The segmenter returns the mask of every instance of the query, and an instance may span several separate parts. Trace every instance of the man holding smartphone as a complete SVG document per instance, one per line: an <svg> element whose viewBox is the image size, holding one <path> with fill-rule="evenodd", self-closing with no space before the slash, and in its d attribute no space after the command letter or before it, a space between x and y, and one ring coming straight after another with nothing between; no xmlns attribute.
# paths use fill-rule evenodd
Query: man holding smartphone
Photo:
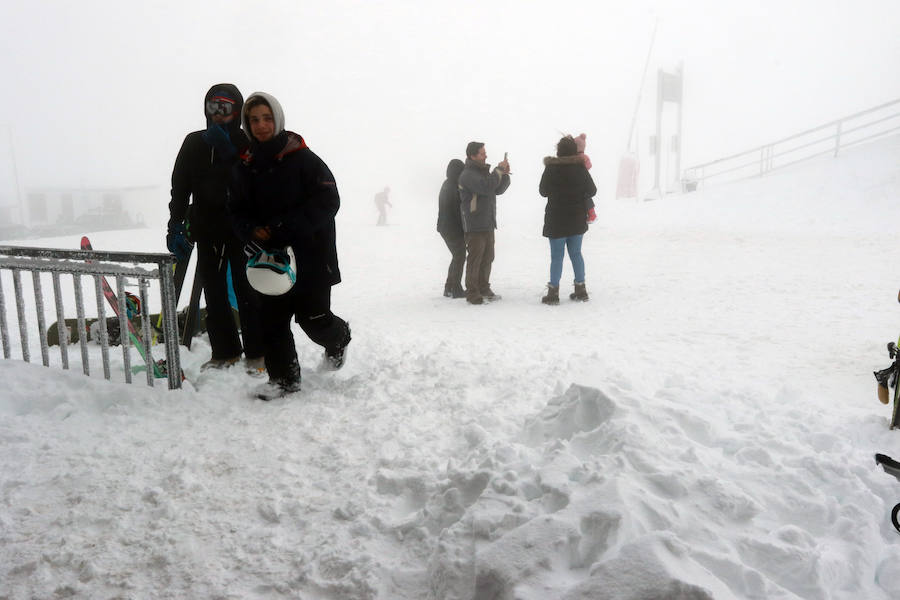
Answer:
<svg viewBox="0 0 900 600"><path fill-rule="evenodd" d="M490 282L491 267L495 256L496 202L496 196L504 193L510 184L510 168L506 156L492 172L486 162L487 156L484 143L474 141L467 144L465 167L459 179L460 206L467 252L465 281L467 302L474 304L483 304L484 300L492 301L501 298L491 290Z"/></svg>

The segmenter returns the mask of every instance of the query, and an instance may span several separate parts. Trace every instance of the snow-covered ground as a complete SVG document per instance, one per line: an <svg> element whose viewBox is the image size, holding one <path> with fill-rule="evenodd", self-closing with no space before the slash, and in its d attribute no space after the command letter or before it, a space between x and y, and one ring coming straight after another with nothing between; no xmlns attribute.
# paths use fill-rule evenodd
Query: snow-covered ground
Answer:
<svg viewBox="0 0 900 600"><path fill-rule="evenodd" d="M198 373L210 350L203 337L182 357L190 383L181 392L121 383L121 352L111 352L114 381L81 375L77 350L69 372L12 359L0 363L0 598L195 598L624 600L733 598L884 599L900 597L900 539L889 523L890 508L900 500L900 483L874 465L874 452L900 455L900 432L888 431L888 409L877 402L872 371L889 365L884 347L900 329L897 224L900 213L900 138L893 138L766 177L652 202L600 202L600 220L584 240L590 302L540 305L549 259L534 176L522 175L502 198L493 284L503 301L478 307L440 296L449 255L433 227L441 169L436 174L432 200L396 202L391 227L375 228L373 215L341 214L338 240L344 281L334 292L334 311L351 321L353 336L347 366L337 373L319 371L320 350L296 332L303 370L303 392L270 404L247 398L257 382L236 368L224 373ZM162 231L93 233L97 249L162 251ZM10 323L14 327L8 273L3 273ZM77 237L37 243L76 248ZM572 274L567 263L563 293Z"/></svg>

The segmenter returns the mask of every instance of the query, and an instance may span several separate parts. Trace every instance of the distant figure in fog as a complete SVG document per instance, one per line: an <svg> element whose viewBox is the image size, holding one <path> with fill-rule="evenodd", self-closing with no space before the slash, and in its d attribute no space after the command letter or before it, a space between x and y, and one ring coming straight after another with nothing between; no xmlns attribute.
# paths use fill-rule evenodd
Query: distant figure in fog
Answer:
<svg viewBox="0 0 900 600"><path fill-rule="evenodd" d="M390 188L386 186L383 191L375 194L374 198L374 202L379 214L377 222L378 226L386 225L387 207L393 207L388 197L390 192Z"/></svg>
<svg viewBox="0 0 900 600"><path fill-rule="evenodd" d="M448 270L443 293L444 297L459 298L466 297L462 284L463 270L466 258L466 247L461 215L458 185L459 177L464 168L464 163L458 159L452 159L447 166L446 179L442 185L439 195L439 211L437 223L437 230L445 242L452 256Z"/></svg>

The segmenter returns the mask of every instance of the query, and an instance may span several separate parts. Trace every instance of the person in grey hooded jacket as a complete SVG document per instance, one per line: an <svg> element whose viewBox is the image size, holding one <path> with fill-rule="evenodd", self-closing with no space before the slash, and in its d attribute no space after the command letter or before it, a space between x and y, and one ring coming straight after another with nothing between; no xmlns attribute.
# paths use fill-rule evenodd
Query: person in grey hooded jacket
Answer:
<svg viewBox="0 0 900 600"><path fill-rule="evenodd" d="M467 144L465 167L459 178L460 207L465 235L467 254L465 282L467 303L482 304L485 300L494 300L499 298L490 287L490 277L495 245L494 231L497 227L496 212L496 196L505 192L510 184L510 169L508 161L504 158L492 172L486 162L487 154L483 143L474 141Z"/></svg>

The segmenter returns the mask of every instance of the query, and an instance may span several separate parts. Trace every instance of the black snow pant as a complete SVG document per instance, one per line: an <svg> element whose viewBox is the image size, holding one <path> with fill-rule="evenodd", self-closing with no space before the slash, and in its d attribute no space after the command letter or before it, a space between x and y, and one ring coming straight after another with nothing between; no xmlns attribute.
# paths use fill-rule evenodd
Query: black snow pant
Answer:
<svg viewBox="0 0 900 600"><path fill-rule="evenodd" d="M202 279L207 311L206 322L213 359L228 359L241 356L242 351L248 359L262 357L264 352L259 314L258 294L250 286L246 276L246 257L243 251L243 245L235 236L226 241L214 243L198 241L196 245L199 275ZM228 296L227 281L227 268L231 264L232 282L238 305L241 328L239 337Z"/></svg>
<svg viewBox="0 0 900 600"><path fill-rule="evenodd" d="M452 255L445 284L449 288L462 288L462 279L466 258L466 242L463 234L454 235L441 232L441 235Z"/></svg>
<svg viewBox="0 0 900 600"><path fill-rule="evenodd" d="M294 288L286 294L279 296L259 295L261 303L261 318L265 348L265 361L270 380L287 384L299 382L301 377L296 348L290 325L291 317L295 320L310 340L324 348L326 353L345 347L350 340L350 331L347 322L332 313L330 308L331 296L331 286L327 284L308 285L298 281Z"/></svg>

